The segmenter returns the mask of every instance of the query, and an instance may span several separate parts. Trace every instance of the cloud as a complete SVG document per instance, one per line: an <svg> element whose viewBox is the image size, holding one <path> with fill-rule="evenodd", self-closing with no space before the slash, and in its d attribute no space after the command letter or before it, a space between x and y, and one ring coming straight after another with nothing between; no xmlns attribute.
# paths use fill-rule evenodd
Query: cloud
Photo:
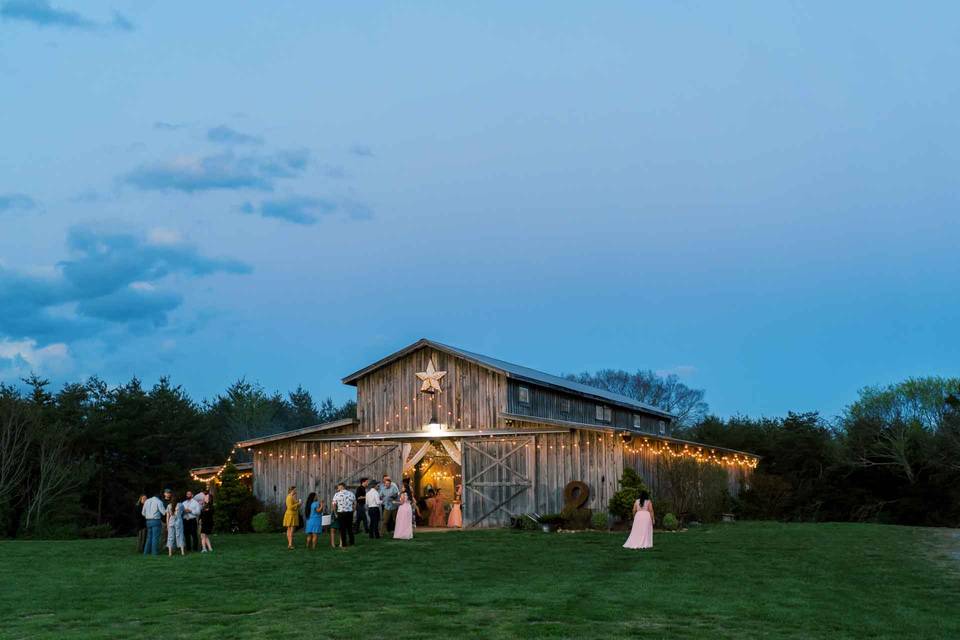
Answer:
<svg viewBox="0 0 960 640"><path fill-rule="evenodd" d="M216 127L209 129L207 133L207 139L212 142L231 145L236 144L246 144L259 145L263 143L263 139L261 137L250 135L240 132L225 125L221 125Z"/></svg>
<svg viewBox="0 0 960 640"><path fill-rule="evenodd" d="M72 363L68 345L61 343L57 343L38 348L36 340L11 340L0 337L0 379L7 379L15 377L24 377L33 372L55 373L68 369Z"/></svg>
<svg viewBox="0 0 960 640"><path fill-rule="evenodd" d="M0 7L0 17L8 20L26 22L39 27L55 27L59 28L89 31L104 29L110 29L124 31L132 31L135 27L129 20L119 13L114 12L112 21L108 23L100 23L86 17L79 13L54 7L48 0L6 0Z"/></svg>
<svg viewBox="0 0 960 640"><path fill-rule="evenodd" d="M37 209L37 202L32 198L24 194L14 193L0 194L0 213L16 210L27 211Z"/></svg>
<svg viewBox="0 0 960 640"><path fill-rule="evenodd" d="M350 153L357 156L369 158L374 157L374 153L372 148L370 146L361 144L357 144L350 148Z"/></svg>
<svg viewBox="0 0 960 640"><path fill-rule="evenodd" d="M661 377L675 376L682 377L688 377L696 374L698 371L697 367L690 365L677 365L667 369L661 369L654 372Z"/></svg>
<svg viewBox="0 0 960 640"><path fill-rule="evenodd" d="M324 216L340 212L352 219L370 219L374 213L370 207L350 200L342 199L331 199L301 196L264 200L258 206L246 201L240 208L241 212L248 214L257 214L265 218L273 218L300 225L314 225Z"/></svg>
<svg viewBox="0 0 960 640"><path fill-rule="evenodd" d="M31 339L44 343L67 342L92 336L109 328L119 326L134 331L144 331L166 324L170 313L182 305L183 299L178 291L163 287L167 278L175 275L188 278L207 276L216 273L246 274L252 269L240 261L205 256L175 233L160 229L141 234L79 226L70 229L67 240L70 256L52 269L38 273L0 268L0 335L19 340Z"/></svg>
<svg viewBox="0 0 960 640"><path fill-rule="evenodd" d="M272 191L276 180L296 177L303 174L309 161L309 152L305 150L289 150L268 154L254 154L238 155L230 152L200 157L187 157L165 162L143 165L121 177L121 181L142 190L153 191L178 191L190 193L221 189L226 190L248 189Z"/></svg>

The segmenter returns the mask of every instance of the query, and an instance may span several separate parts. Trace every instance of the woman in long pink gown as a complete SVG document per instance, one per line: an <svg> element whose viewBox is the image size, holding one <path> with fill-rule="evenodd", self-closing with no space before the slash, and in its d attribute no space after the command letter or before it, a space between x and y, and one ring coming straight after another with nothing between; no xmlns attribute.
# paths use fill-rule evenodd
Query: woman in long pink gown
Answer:
<svg viewBox="0 0 960 640"><path fill-rule="evenodd" d="M435 528L441 528L446 526L446 516L444 508L444 502L441 494L441 490L437 489L435 494L428 500L430 507L430 512L428 520L428 526Z"/></svg>
<svg viewBox="0 0 960 640"><path fill-rule="evenodd" d="M462 485L457 485L454 502L451 507L447 522L447 526L451 528L458 528L462 527L462 513L461 509L462 489Z"/></svg>
<svg viewBox="0 0 960 640"><path fill-rule="evenodd" d="M634 514L634 518L630 534L623 547L631 549L648 549L653 547L653 532L654 512L652 504L648 494L644 490L641 494L639 499L635 501L633 509Z"/></svg>
<svg viewBox="0 0 960 640"><path fill-rule="evenodd" d="M400 494L400 502L396 517L396 522L394 532L394 539L413 539L413 510L405 492Z"/></svg>

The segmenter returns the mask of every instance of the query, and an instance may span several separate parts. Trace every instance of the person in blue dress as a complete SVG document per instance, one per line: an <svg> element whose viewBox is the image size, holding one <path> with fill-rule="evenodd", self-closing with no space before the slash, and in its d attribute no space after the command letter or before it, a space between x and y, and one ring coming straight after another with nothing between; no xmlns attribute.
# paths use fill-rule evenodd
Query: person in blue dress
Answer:
<svg viewBox="0 0 960 640"><path fill-rule="evenodd" d="M308 549L316 549L318 540L323 528L322 524L322 520L324 505L315 492L311 492L306 501L307 508L305 529L306 537L306 545Z"/></svg>

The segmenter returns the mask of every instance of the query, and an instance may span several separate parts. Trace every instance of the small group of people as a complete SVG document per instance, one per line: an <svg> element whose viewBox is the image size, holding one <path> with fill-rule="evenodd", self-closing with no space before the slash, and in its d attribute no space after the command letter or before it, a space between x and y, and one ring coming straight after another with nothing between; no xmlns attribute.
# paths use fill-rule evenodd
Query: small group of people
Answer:
<svg viewBox="0 0 960 640"><path fill-rule="evenodd" d="M174 555L175 550L179 550L180 555L197 551L204 553L213 551L210 539L213 529L213 507L210 495L202 491L196 494L191 491L186 491L183 500L179 500L170 488L165 488L162 493L148 498L145 494L140 496L136 506L138 523L138 552L144 555L158 555L164 530L168 556Z"/></svg>
<svg viewBox="0 0 960 640"><path fill-rule="evenodd" d="M402 487L395 484L389 474L384 474L380 483L371 486L368 478L361 478L359 486L354 490L349 490L343 482L337 484L336 490L328 505L316 492L311 492L304 503L298 498L296 486L291 486L288 491L283 524L286 531L288 549L294 549L294 532L301 522L300 509L304 508L304 524L307 548L316 548L318 540L325 527L329 530L331 546L349 547L355 544L355 536L363 529L372 540L391 534L393 538L401 540L412 539L419 509L409 479L404 478ZM450 516L446 518L440 491L432 493L429 498L431 514L428 526L462 527L460 500L462 488L458 485L456 498L451 508ZM444 518L442 522L436 518L435 513ZM337 542L337 532L339 532L339 546Z"/></svg>

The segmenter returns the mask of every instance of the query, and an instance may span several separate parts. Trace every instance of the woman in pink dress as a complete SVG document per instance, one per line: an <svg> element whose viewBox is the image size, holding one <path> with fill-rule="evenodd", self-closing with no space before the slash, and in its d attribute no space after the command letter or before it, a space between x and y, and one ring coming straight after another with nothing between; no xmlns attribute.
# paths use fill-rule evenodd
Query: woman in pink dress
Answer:
<svg viewBox="0 0 960 640"><path fill-rule="evenodd" d="M653 532L654 512L652 503L647 492L643 491L640 495L639 499L635 501L633 508L634 518L632 528L630 534L623 547L631 549L648 549L653 547Z"/></svg>
<svg viewBox="0 0 960 640"><path fill-rule="evenodd" d="M451 528L458 528L462 527L462 513L461 509L462 489L462 485L457 484L455 496L447 521L447 526Z"/></svg>
<svg viewBox="0 0 960 640"><path fill-rule="evenodd" d="M399 506L397 512L393 539L403 539L407 540L413 538L413 511L410 503L407 497L406 493L401 493Z"/></svg>

